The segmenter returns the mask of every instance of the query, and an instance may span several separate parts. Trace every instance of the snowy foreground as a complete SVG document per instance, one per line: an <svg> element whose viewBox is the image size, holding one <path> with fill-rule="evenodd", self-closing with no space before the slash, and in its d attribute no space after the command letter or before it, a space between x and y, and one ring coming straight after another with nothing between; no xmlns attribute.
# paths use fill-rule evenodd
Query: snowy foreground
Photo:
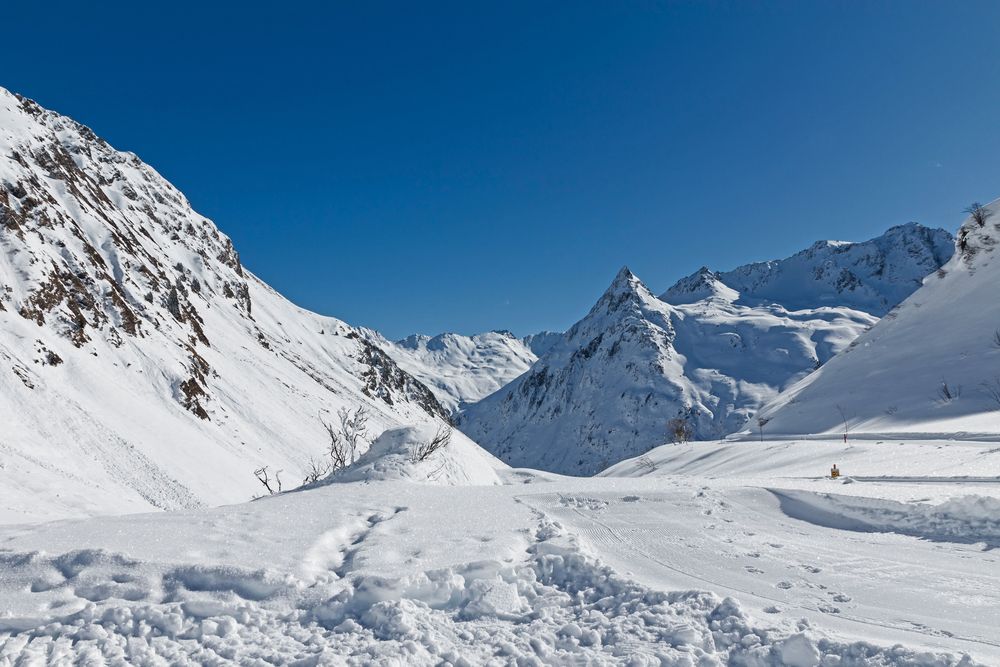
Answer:
<svg viewBox="0 0 1000 667"><path fill-rule="evenodd" d="M618 465L596 479L569 478L506 468L458 441L454 452L416 464L419 482L400 479L404 461L369 460L359 473L328 485L229 507L0 527L0 664L534 664L733 665L999 665L1000 654L1000 448L995 443L866 441L776 441L665 446ZM823 476L837 462L846 476L837 482Z"/></svg>

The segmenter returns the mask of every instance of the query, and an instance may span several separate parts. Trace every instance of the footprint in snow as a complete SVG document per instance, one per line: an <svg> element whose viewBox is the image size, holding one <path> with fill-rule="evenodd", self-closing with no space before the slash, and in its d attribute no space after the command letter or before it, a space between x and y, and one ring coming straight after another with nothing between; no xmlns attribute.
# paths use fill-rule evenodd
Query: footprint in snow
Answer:
<svg viewBox="0 0 1000 667"><path fill-rule="evenodd" d="M836 602L846 603L851 601L853 599L849 596L841 593L833 594L832 592L829 594L834 595L832 599Z"/></svg>
<svg viewBox="0 0 1000 667"><path fill-rule="evenodd" d="M794 585L790 582L786 581L782 581L777 584L776 583L776 587L780 589L785 590L791 589Z"/></svg>
<svg viewBox="0 0 1000 667"><path fill-rule="evenodd" d="M822 570L822 569L814 566L806 565L801 566L807 571L813 574L817 574L823 571Z"/></svg>
<svg viewBox="0 0 1000 667"><path fill-rule="evenodd" d="M764 612L770 614L776 614L781 613L781 609L779 607L775 606L770 606L763 609Z"/></svg>
<svg viewBox="0 0 1000 667"><path fill-rule="evenodd" d="M748 573L755 574L763 574L764 571L762 569L752 566L747 566L743 567Z"/></svg>

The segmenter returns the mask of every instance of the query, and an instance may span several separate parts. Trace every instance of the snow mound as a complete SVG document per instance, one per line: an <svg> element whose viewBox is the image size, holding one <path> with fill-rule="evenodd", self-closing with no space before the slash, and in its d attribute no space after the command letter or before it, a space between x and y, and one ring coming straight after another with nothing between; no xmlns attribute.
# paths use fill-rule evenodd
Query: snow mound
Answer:
<svg viewBox="0 0 1000 667"><path fill-rule="evenodd" d="M787 490L770 490L779 500L783 512L790 517L827 527L866 532L891 532L935 541L969 543L983 543L989 548L1000 547L1000 499L973 495L954 498L937 505L911 502L907 503L881 499Z"/></svg>
<svg viewBox="0 0 1000 667"><path fill-rule="evenodd" d="M381 434L353 465L328 477L328 482L357 482L403 480L451 486L502 485L500 473L508 467L460 432L435 423L389 429ZM447 444L424 456L428 444L440 437L448 437Z"/></svg>
<svg viewBox="0 0 1000 667"><path fill-rule="evenodd" d="M560 525L542 522L526 561L515 565L488 560L395 578L368 574L307 584L293 576L235 567L164 567L101 551L74 552L52 557L35 553L3 555L7 580L25 591L34 586L42 595L65 589L87 597L70 608L51 610L43 617L7 617L0 620L0 662L20 664L254 664L531 665L556 664L629 665L803 667L822 665L877 665L885 667L972 667L977 664L966 656L914 652L901 646L883 648L864 642L845 643L821 637L801 622L793 633L759 626L732 598L696 591L658 592L630 580L562 540Z"/></svg>

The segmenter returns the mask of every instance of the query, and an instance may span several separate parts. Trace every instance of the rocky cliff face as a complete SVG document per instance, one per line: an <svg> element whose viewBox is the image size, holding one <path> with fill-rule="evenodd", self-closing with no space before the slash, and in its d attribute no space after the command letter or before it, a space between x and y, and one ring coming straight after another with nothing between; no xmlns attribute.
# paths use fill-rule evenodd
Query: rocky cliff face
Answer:
<svg viewBox="0 0 1000 667"><path fill-rule="evenodd" d="M134 154L117 151L84 126L0 88L0 415L7 427L0 439L9 473L46 497L62 486L62 500L53 502L53 514L148 507L172 507L246 499L254 490L253 468L265 464L285 469L286 478L295 480L307 455L323 449L321 416L342 406L366 405L375 428L442 417L448 413L428 389L348 324L296 308L244 268L232 243L212 222L196 213L182 194ZM22 493L8 485L4 493ZM7 505L16 514L17 500Z"/></svg>

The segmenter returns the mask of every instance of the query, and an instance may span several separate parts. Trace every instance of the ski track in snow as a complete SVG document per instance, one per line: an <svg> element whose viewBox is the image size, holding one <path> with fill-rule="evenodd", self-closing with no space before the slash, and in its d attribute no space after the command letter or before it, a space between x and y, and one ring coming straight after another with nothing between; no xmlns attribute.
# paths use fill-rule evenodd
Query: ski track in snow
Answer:
<svg viewBox="0 0 1000 667"><path fill-rule="evenodd" d="M990 485L850 484L793 475L799 470L790 463L765 480L740 474L744 456L777 446L796 465L816 443L701 444L700 465L713 465L714 476L670 474L687 448L664 447L645 455L659 473L641 477L564 478L511 471L502 486L454 486L374 479L334 484L230 507L0 528L0 600L0 664L452 664L823 665L990 665L1000 660L995 628L1000 626L1000 555L975 539L989 523L975 520L997 502ZM937 541L899 532L846 530L788 515L775 493L791 494L842 514L885 507L917 516L966 516L964 541ZM930 473L920 448L914 444L910 473ZM982 462L980 445L957 453ZM957 502L972 489L981 496Z"/></svg>

